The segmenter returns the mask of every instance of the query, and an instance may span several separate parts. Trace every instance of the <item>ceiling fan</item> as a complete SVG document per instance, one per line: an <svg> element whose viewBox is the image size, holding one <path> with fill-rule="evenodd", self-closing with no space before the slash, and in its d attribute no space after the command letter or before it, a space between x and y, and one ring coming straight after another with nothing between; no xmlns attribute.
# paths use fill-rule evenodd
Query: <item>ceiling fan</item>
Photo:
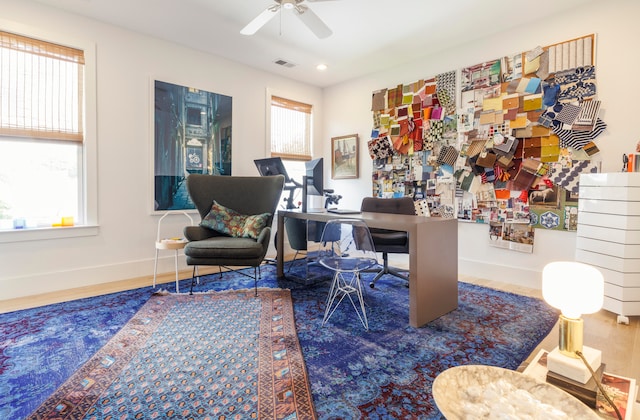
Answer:
<svg viewBox="0 0 640 420"><path fill-rule="evenodd" d="M307 5L303 4L307 1L311 2L328 1L332 0L272 0L276 3L266 9L242 29L240 33L244 35L253 35L276 15L281 9L292 10L297 17L319 38L326 38L332 34L331 30Z"/></svg>

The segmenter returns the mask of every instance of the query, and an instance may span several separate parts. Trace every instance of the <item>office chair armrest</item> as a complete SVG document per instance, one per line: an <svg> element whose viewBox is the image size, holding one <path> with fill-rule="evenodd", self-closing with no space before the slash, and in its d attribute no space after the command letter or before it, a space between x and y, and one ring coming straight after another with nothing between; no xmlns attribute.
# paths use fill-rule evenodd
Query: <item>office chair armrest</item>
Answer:
<svg viewBox="0 0 640 420"><path fill-rule="evenodd" d="M210 238L214 236L219 236L219 234L211 229L205 228L201 226L186 226L183 231L185 238L189 241L197 241L206 239Z"/></svg>

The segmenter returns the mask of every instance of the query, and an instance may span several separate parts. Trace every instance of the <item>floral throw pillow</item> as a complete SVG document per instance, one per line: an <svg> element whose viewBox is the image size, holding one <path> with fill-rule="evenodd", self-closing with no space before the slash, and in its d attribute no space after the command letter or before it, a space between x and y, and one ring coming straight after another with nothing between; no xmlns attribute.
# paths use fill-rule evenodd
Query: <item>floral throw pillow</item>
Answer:
<svg viewBox="0 0 640 420"><path fill-rule="evenodd" d="M271 213L264 213L256 215L243 215L234 210L221 205L214 201L210 211L202 220L199 225L234 237L244 237L256 239L262 230L266 225Z"/></svg>

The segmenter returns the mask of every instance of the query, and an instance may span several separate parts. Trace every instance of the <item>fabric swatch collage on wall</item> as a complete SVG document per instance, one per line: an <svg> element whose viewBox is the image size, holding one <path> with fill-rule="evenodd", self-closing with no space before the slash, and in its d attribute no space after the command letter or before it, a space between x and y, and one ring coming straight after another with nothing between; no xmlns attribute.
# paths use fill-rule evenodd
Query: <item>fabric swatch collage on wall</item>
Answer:
<svg viewBox="0 0 640 420"><path fill-rule="evenodd" d="M532 252L534 228L574 231L577 227L577 195L579 174L599 171L599 150L595 141L606 129L606 123L599 117L601 104L597 97L596 68L594 64L594 34L467 67L458 71L453 71L411 84L373 92L372 108L374 119L369 149L373 162L373 195L384 197L409 195L428 204L427 213L490 225L490 245ZM517 239L506 233L513 232L513 223L528 226L518 229Z"/></svg>

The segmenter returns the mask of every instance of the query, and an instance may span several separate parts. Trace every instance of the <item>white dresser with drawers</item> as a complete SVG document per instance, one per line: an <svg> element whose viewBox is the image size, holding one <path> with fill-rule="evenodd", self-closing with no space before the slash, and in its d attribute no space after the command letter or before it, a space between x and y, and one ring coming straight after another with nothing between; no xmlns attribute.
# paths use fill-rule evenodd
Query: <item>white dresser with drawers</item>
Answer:
<svg viewBox="0 0 640 420"><path fill-rule="evenodd" d="M584 174L580 176L578 226L576 248L576 260L599 268L605 278L604 303L603 308L617 314L619 323L628 323L628 316L640 315L640 173L606 173Z"/></svg>

